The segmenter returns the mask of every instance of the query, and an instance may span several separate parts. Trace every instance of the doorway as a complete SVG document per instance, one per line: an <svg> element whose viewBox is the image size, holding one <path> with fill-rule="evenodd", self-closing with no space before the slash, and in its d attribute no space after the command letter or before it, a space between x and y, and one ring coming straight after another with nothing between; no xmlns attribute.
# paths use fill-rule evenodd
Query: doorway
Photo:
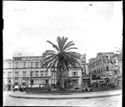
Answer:
<svg viewBox="0 0 125 107"><path fill-rule="evenodd" d="M31 85L35 84L34 83L34 81L32 80L30 80Z"/></svg>

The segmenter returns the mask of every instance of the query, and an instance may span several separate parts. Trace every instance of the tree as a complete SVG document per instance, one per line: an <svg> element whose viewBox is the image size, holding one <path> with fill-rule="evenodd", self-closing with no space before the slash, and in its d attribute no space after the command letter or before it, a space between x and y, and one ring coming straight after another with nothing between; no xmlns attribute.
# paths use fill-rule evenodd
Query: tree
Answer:
<svg viewBox="0 0 125 107"><path fill-rule="evenodd" d="M75 43L74 45L73 41L71 41L67 42L68 38L66 37L59 37L58 35L57 40L57 45L48 40L46 41L51 44L55 50L46 50L43 54L43 67L46 67L47 69L56 68L57 73L56 71L57 77L56 75L57 81L57 82L59 85L59 89L65 89L64 84L64 80L66 79L68 78L66 78L68 74L69 68L74 67L74 68L81 67L80 57L81 55L79 53L71 51L72 49L76 49L78 48L74 47Z"/></svg>

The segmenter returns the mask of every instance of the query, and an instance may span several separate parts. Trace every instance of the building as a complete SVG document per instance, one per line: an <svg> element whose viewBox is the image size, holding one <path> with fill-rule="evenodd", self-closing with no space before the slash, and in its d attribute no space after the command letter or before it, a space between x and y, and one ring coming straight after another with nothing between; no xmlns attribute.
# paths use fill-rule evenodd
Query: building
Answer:
<svg viewBox="0 0 125 107"><path fill-rule="evenodd" d="M32 85L39 86L41 84L55 84L57 80L56 79L56 69L51 69L43 68L42 65L42 56L16 56L18 57L13 57L13 59L5 60L4 61L3 73L4 72L3 78L4 82L4 86L7 86L7 84L10 84L10 88L12 88L13 85L18 84L20 85L23 84L30 86L34 86ZM83 68L85 63L86 63L85 60L85 56L82 56L81 61L83 61L84 59L84 63L82 69L80 68L70 68L68 74L68 78L70 81L74 81L74 82L79 88L81 85L82 80L82 75L83 73L86 74L85 72L85 68Z"/></svg>
<svg viewBox="0 0 125 107"><path fill-rule="evenodd" d="M21 84L25 82L25 83L29 85L29 84L31 85L35 84L36 85L43 84L47 84L51 83L51 73L50 69L47 70L46 68L42 68L42 57L40 56L26 56L24 57L13 57L13 65L14 63L13 72L13 76L14 84Z"/></svg>
<svg viewBox="0 0 125 107"><path fill-rule="evenodd" d="M123 54L114 54L114 58L116 63L115 62L115 67L116 67L118 72L119 72L120 75L122 75L122 56L121 55Z"/></svg>
<svg viewBox="0 0 125 107"><path fill-rule="evenodd" d="M13 82L13 77L12 79L13 73L13 61L10 59L6 59L8 60L4 60L3 65L3 69L4 67L3 72L3 88L4 90L7 86L9 91L10 90Z"/></svg>
<svg viewBox="0 0 125 107"><path fill-rule="evenodd" d="M118 65L118 58L116 54L112 52L105 52L103 53L98 53L96 57L94 58L89 59L89 71L92 76L95 75L98 77L105 78L111 76L115 76L117 71L118 71L119 68L118 67L119 63Z"/></svg>

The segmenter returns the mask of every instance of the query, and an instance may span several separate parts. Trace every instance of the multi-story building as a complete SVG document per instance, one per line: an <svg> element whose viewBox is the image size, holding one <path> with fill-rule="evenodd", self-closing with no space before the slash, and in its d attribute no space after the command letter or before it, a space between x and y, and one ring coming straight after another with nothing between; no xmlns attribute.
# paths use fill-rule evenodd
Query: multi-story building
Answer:
<svg viewBox="0 0 125 107"><path fill-rule="evenodd" d="M37 85L42 84L47 84L51 83L51 73L50 69L43 68L42 65L42 57L40 56L28 56L24 57L13 57L14 68L13 69L14 76L13 77L15 83L19 83L20 84L25 82L27 84L33 84Z"/></svg>
<svg viewBox="0 0 125 107"><path fill-rule="evenodd" d="M15 84L22 84L31 85L36 84L34 85L47 84L55 84L57 80L56 77L56 69L51 69L43 68L42 65L43 64L42 60L42 56L16 56L18 57L13 57L13 59L7 60L4 61L4 65L3 69L4 75L3 74L4 83L5 85L10 84L10 86L13 86ZM85 69L84 67L83 69L84 65L81 70L81 68L70 68L68 74L68 78L71 80L76 81L77 84L80 88L81 84L82 74L87 74L85 73ZM85 56L84 58L82 55L81 62L83 61L84 62L83 66L85 63Z"/></svg>
<svg viewBox="0 0 125 107"><path fill-rule="evenodd" d="M123 54L114 54L115 64L116 70L120 73L118 74L122 75L122 56L121 55Z"/></svg>
<svg viewBox="0 0 125 107"><path fill-rule="evenodd" d="M10 90L11 88L11 86L13 82L13 77L12 79L13 73L13 60L9 59L5 60L4 59L3 68L4 68L3 71L3 88L5 89L7 85Z"/></svg>
<svg viewBox="0 0 125 107"><path fill-rule="evenodd" d="M117 64L118 62L118 57L116 57L116 54L112 52L107 52L103 53L98 53L96 57L95 58L91 58L89 61L89 71L91 75L95 75L99 77L103 78L111 76L114 76L118 70Z"/></svg>

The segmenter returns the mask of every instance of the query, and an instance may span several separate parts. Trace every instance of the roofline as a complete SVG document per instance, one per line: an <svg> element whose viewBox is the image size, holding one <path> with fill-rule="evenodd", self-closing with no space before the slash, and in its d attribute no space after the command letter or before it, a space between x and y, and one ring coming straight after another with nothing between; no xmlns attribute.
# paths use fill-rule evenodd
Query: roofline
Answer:
<svg viewBox="0 0 125 107"><path fill-rule="evenodd" d="M17 58L18 57L22 58L27 57L44 57L42 56L15 56L12 58Z"/></svg>
<svg viewBox="0 0 125 107"><path fill-rule="evenodd" d="M13 61L13 59L3 59L3 61Z"/></svg>

